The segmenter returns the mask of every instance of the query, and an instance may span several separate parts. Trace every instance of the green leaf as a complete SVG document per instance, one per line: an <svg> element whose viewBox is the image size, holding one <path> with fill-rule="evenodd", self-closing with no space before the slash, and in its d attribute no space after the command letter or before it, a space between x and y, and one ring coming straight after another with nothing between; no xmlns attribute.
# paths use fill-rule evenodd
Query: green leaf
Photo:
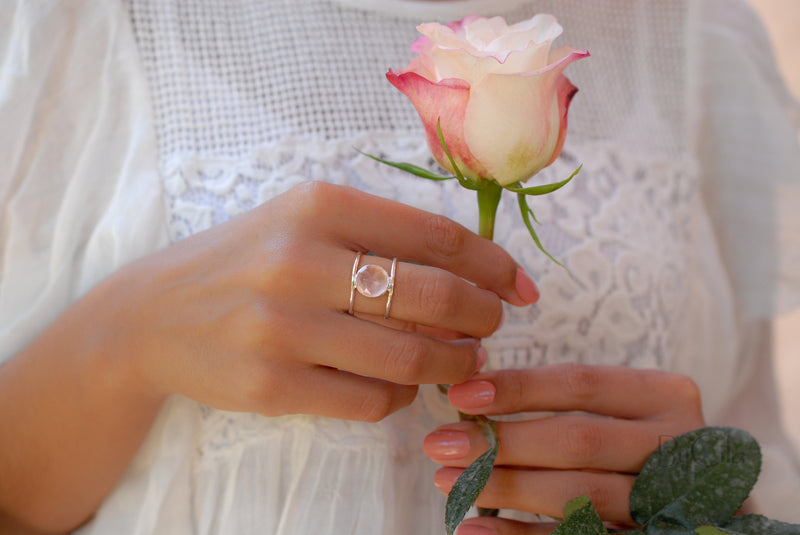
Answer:
<svg viewBox="0 0 800 535"><path fill-rule="evenodd" d="M695 532L700 535L726 535L728 532L720 530L721 529L711 526L701 526L696 528Z"/></svg>
<svg viewBox="0 0 800 535"><path fill-rule="evenodd" d="M471 464L458 478L448 495L445 513L445 525L448 535L452 535L476 500L478 496L485 486L492 471L499 447L497 437L496 422L484 417L480 417L475 419L481 425L483 433L490 445L489 449Z"/></svg>
<svg viewBox="0 0 800 535"><path fill-rule="evenodd" d="M519 193L517 196L521 214L524 222L532 238L539 249L549 258L559 266L564 267L560 262L553 257L550 253L545 250L534 229L531 220L532 215L535 218L531 209L529 208L525 194Z"/></svg>
<svg viewBox="0 0 800 535"><path fill-rule="evenodd" d="M800 525L787 523L782 522L770 519L761 515L751 514L734 517L730 522L722 526L726 533L731 533L745 535L796 535L800 534Z"/></svg>
<svg viewBox="0 0 800 535"><path fill-rule="evenodd" d="M561 182L524 188L517 183L512 186L507 186L505 189L515 193L522 193L520 194L535 196L547 194L556 191L568 183L579 173L583 166L579 166L569 177Z"/></svg>
<svg viewBox="0 0 800 535"><path fill-rule="evenodd" d="M564 508L564 519L568 519L576 512L587 505L592 503L590 498L584 494L573 499L566 504Z"/></svg>
<svg viewBox="0 0 800 535"><path fill-rule="evenodd" d="M381 163L404 171L419 177L435 181L444 181L456 178L455 176L443 176L432 172L424 168L408 163L388 161L365 152L355 149L361 154Z"/></svg>
<svg viewBox="0 0 800 535"><path fill-rule="evenodd" d="M720 427L706 427L680 436L662 445L650 456L636 480L630 496L631 516L636 523L645 526L646 533L663 533L692 531L700 525L721 526L733 516L743 503L756 481L760 470L761 460L760 448L754 438L742 430Z"/></svg>
<svg viewBox="0 0 800 535"><path fill-rule="evenodd" d="M608 533L599 515L595 509L590 499L586 496L580 496L567 503L564 509L564 521L553 531L551 535L607 535Z"/></svg>
<svg viewBox="0 0 800 535"><path fill-rule="evenodd" d="M446 144L441 128L440 121L437 120L437 137L446 155L461 186L471 190L477 191L483 189L484 186L473 181L465 177L456 164L454 159Z"/></svg>

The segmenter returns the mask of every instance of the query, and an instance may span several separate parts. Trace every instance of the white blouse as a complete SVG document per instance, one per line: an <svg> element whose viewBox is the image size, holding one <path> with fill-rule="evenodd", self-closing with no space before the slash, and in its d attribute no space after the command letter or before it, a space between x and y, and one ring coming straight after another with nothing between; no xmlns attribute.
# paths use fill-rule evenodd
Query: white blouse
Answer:
<svg viewBox="0 0 800 535"><path fill-rule="evenodd" d="M782 435L773 391L767 321L800 301L800 154L793 114L798 115L775 70L765 34L745 5L722 0L655 2L552 0L473 0L437 2L406 0L229 0L210 3L154 0L45 2L18 1L0 6L0 22L12 31L0 37L0 183L2 264L0 271L0 360L12 356L78 296L120 265L235 216L307 179L345 184L445 215L474 228L477 215L474 197L454 184L432 184L375 164L354 149L429 166L421 125L411 105L382 77L387 69L406 66L417 22L456 19L468 13L501 14L515 21L539 12L553 12L566 29L558 43L589 49L592 55L566 72L580 90L570 111L570 128L562 157L539 176L544 181L563 179L581 163L584 169L568 188L533 202L544 243L575 275L571 278L534 248L510 198L502 201L495 236L534 276L543 292L539 304L523 309L508 307L504 327L487 341L491 367L525 367L572 361L658 368L691 375L701 387L707 421L747 428L759 438L766 458L754 502L765 514L799 522L800 478L794 455ZM430 482L436 467L421 454L422 437L455 414L435 388L424 387L413 405L377 425L305 416L273 418L214 410L177 395L167 402L135 460L95 517L80 533L397 534L442 532L443 498Z"/></svg>

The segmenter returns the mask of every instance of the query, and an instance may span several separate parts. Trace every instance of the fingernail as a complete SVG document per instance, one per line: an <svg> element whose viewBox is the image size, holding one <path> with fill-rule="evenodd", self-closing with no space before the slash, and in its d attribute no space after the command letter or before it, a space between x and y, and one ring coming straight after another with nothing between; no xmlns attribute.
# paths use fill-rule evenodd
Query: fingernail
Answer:
<svg viewBox="0 0 800 535"><path fill-rule="evenodd" d="M489 354L487 349L482 346L479 346L476 352L477 357L477 361L476 372L480 370L486 363L488 359Z"/></svg>
<svg viewBox="0 0 800 535"><path fill-rule="evenodd" d="M453 486L457 478L463 471L463 469L459 469L447 467L443 467L436 471L434 475L434 484L440 492L447 494Z"/></svg>
<svg viewBox="0 0 800 535"><path fill-rule="evenodd" d="M451 403L457 408L472 409L484 407L494 401L496 394L496 388L494 384L488 381L482 380L473 380L460 384L451 386L448 392L448 396Z"/></svg>
<svg viewBox="0 0 800 535"><path fill-rule="evenodd" d="M520 297L528 304L532 304L538 301L540 294L536 285L529 275L520 267L517 269L516 282L516 290Z"/></svg>
<svg viewBox="0 0 800 535"><path fill-rule="evenodd" d="M453 430L439 430L433 432L426 436L423 442L423 449L426 455L434 459L444 460L449 459L459 459L464 457L469 453L470 447L469 437L465 432Z"/></svg>
<svg viewBox="0 0 800 535"><path fill-rule="evenodd" d="M456 530L456 535L497 535L497 532L489 528L482 526L471 524L463 524Z"/></svg>

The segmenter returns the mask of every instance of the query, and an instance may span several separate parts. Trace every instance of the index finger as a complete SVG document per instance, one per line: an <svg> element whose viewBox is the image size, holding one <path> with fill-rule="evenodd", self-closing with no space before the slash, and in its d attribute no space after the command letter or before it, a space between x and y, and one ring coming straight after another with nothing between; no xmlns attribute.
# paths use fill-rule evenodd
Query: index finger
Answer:
<svg viewBox="0 0 800 535"><path fill-rule="evenodd" d="M539 296L538 289L533 281L508 253L490 240L481 237L450 219L389 200L367 194L354 189L318 183L313 186L320 189L318 195L324 196L326 209L335 211L332 225L325 230L328 234L353 250L368 251L387 258L395 257L408 262L415 262L444 269L495 293L510 304L522 306L536 302Z"/></svg>
<svg viewBox="0 0 800 535"><path fill-rule="evenodd" d="M449 399L453 405L468 414L508 414L520 412L583 411L619 418L638 419L652 418L676 411L683 411L699 421L702 417L699 391L694 382L686 376L654 370L636 369L620 366L597 366L578 364L557 364L534 369L493 371L481 374L464 383L449 387Z"/></svg>

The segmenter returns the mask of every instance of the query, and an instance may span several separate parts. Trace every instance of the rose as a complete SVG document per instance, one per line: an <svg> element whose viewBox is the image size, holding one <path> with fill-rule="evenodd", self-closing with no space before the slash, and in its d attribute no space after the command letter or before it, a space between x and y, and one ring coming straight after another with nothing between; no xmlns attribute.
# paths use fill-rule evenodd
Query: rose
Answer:
<svg viewBox="0 0 800 535"><path fill-rule="evenodd" d="M590 54L567 46L550 50L553 40L561 34L562 28L551 15L539 15L509 27L501 17L487 18L472 15L445 26L435 23L422 24L416 29L424 35L412 44L411 50L418 53L404 70L387 72L387 79L411 100L423 121L429 146L437 162L450 172L454 172L437 135L438 122L446 144L462 174L473 180L490 179L503 186L525 181L555 160L561 152L566 132L568 106L577 89L563 74L565 67Z"/></svg>

